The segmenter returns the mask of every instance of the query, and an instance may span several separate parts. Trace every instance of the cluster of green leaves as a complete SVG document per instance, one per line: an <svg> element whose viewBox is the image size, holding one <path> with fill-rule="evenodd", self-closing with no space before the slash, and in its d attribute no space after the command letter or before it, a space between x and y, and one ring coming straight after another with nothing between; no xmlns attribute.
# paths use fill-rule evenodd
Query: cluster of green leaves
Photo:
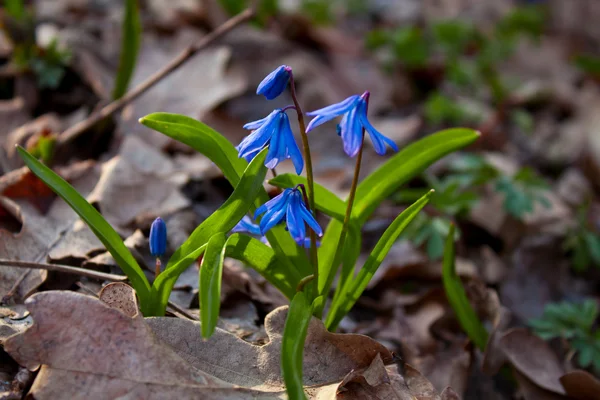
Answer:
<svg viewBox="0 0 600 400"><path fill-rule="evenodd" d="M600 235L589 223L587 218L589 210L585 206L578 210L577 217L577 224L570 230L565 239L564 244L564 249L571 254L571 259L574 269L579 272L586 271L591 264L600 268Z"/></svg>
<svg viewBox="0 0 600 400"><path fill-rule="evenodd" d="M367 48L385 50L389 58L388 68L399 63L410 71L425 70L430 67L441 67L444 81L453 93L463 93L468 96L473 97L481 93L481 88L486 88L496 105L500 105L505 99L510 91L510 86L501 75L497 65L512 54L519 40L524 37L539 37L543 31L544 17L543 10L536 6L525 6L515 8L497 23L492 30L484 30L467 21L453 20L435 22L425 27L415 25L403 27L393 31L383 30L374 30L366 38ZM481 117L478 113L440 90L432 92L425 102L424 115L429 122L435 125L448 124L470 124L477 123ZM522 128L530 126L531 117L527 118L528 113L522 109L514 109L515 115L510 117Z"/></svg>
<svg viewBox="0 0 600 400"><path fill-rule="evenodd" d="M530 320L529 324L534 330L536 334L546 341L555 338L561 338L567 340L572 348L577 352L577 361L580 366L584 368L592 368L596 374L600 374L600 329L595 328L596 322L599 312L597 302L591 298L581 303L564 302L548 304L545 308L542 317L538 319Z"/></svg>
<svg viewBox="0 0 600 400"><path fill-rule="evenodd" d="M429 201L431 193L425 194L396 218L385 232L356 276L354 272L361 245L360 229L378 205L404 183L413 178L438 159L473 142L479 136L476 132L466 129L451 129L434 134L408 146L390 159L358 185L357 195L343 252L337 251L347 203L320 185L315 186L315 207L332 218L321 241L319 252L319 286L303 292L297 292L298 284L312 273L312 267L305 253L279 225L266 233L270 247L256 239L241 233L227 234L243 216L269 199L263 186L266 170L264 163L266 149L249 164L238 156L234 146L221 135L199 121L177 114L155 113L142 119L141 123L190 146L208 157L219 167L235 189L230 198L213 214L202 223L169 259L165 269L151 285L143 272L116 232L89 203L66 182L20 147L19 153L30 169L70 205L100 239L129 278L139 297L142 313L147 316L163 315L166 309L168 298L178 276L191 264L202 256L200 279L200 293L202 336L209 337L214 331L218 319L220 303L220 287L224 257L239 259L262 275L293 302L288 323L306 326L311 315L321 315L339 264L343 265L341 278L326 319L327 327L333 331L356 302L399 235ZM297 369L297 349L284 356L284 375L288 384L301 378L302 371ZM297 347L306 333L305 329L288 328L286 323L284 346ZM283 188L306 182L304 177L284 173L270 182ZM300 315L291 312L296 309L305 311Z"/></svg>
<svg viewBox="0 0 600 400"><path fill-rule="evenodd" d="M71 57L70 51L61 48L55 39L45 49L36 45L34 16L32 12L26 8L23 0L5 0L5 12L1 25L7 36L13 43L12 63L17 67L35 73L39 88L57 88L65 74L65 69Z"/></svg>
<svg viewBox="0 0 600 400"><path fill-rule="evenodd" d="M548 188L546 183L531 169L527 167L522 168L512 176L503 174L481 156L473 154L463 154L449 165L449 172L441 179L429 174L422 175L427 187L435 189L430 201L430 206L437 211L434 215L420 214L407 230L406 237L417 246L425 245L426 251L431 259L438 259L443 255L444 238L448 236L452 221L465 217L480 199L480 190L483 185L490 185L504 197L503 206L506 212L518 219L522 219L525 215L532 212L536 202L549 207L549 203L544 194ZM401 203L413 201L424 193L425 189L419 188L402 190L394 195L394 200ZM460 234L457 229L456 238Z"/></svg>

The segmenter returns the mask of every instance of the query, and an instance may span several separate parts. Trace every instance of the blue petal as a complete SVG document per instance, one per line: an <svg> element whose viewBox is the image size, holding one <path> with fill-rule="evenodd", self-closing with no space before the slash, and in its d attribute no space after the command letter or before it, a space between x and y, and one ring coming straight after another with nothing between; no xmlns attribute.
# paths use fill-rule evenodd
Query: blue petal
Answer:
<svg viewBox="0 0 600 400"><path fill-rule="evenodd" d="M261 126L246 137L242 141L237 147L238 153L238 157L245 157L252 153L258 152L265 147L271 138L275 130L278 126L278 115L280 114L280 110L276 110L268 116L266 121Z"/></svg>
<svg viewBox="0 0 600 400"><path fill-rule="evenodd" d="M288 82L290 76L286 68L290 68L288 66L282 65L266 76L263 80L259 85L256 93L260 95L264 95L268 100L272 100L281 94L285 88Z"/></svg>
<svg viewBox="0 0 600 400"><path fill-rule="evenodd" d="M285 157L285 142L282 137L281 126L283 119L284 113L281 113L278 122L270 141L269 145L269 149L264 164L267 168L272 169L276 167Z"/></svg>
<svg viewBox="0 0 600 400"><path fill-rule="evenodd" d="M243 126L244 129L253 130L255 130L261 127L269 118L272 114L277 112L281 110L277 109L272 112L272 113L265 117L261 119L247 123Z"/></svg>
<svg viewBox="0 0 600 400"><path fill-rule="evenodd" d="M360 116L361 123L369 134L375 150L377 154L382 155L386 154L386 144L390 146L393 150L397 152L398 148L395 142L382 134L375 129L370 122L367 117L366 112L362 112Z"/></svg>
<svg viewBox="0 0 600 400"><path fill-rule="evenodd" d="M320 237L324 234L321 227L307 208L303 201L302 203L301 201L300 207L300 211L302 218L316 234Z"/></svg>
<svg viewBox="0 0 600 400"><path fill-rule="evenodd" d="M348 98L341 102L307 113L308 116L317 116L312 120L311 120L307 127L306 132L310 131L316 127L330 120L347 112L351 109L355 107L356 103L360 98L357 94Z"/></svg>
<svg viewBox="0 0 600 400"><path fill-rule="evenodd" d="M231 231L232 233L237 232L247 232L253 235L261 235L259 226L256 224L254 224L248 215L245 215Z"/></svg>
<svg viewBox="0 0 600 400"><path fill-rule="evenodd" d="M341 131L341 135L343 142L344 150L350 157L354 157L359 151L362 145L363 135L361 122L358 113L360 104L359 104L345 115L340 124Z"/></svg>
<svg viewBox="0 0 600 400"><path fill-rule="evenodd" d="M300 246L304 246L304 240L306 236L306 230L304 222L302 218L301 211L301 196L300 192L296 189L293 194L288 204L286 216L286 223L289 231L292 237Z"/></svg>
<svg viewBox="0 0 600 400"><path fill-rule="evenodd" d="M159 217L154 220L151 226L149 238L149 242L150 252L153 257L159 257L163 255L166 251L167 239L167 230L166 225L162 219Z"/></svg>
<svg viewBox="0 0 600 400"><path fill-rule="evenodd" d="M258 207L254 214L254 219L257 219L261 214L274 208L278 207L278 203L286 203L289 195L292 189L285 189L282 193Z"/></svg>
<svg viewBox="0 0 600 400"><path fill-rule="evenodd" d="M280 134L282 135L282 141L286 144L284 144L286 149L285 158L291 158L297 174L299 174L302 172L304 164L302 154L296 142L291 129L288 117L284 114L285 116Z"/></svg>

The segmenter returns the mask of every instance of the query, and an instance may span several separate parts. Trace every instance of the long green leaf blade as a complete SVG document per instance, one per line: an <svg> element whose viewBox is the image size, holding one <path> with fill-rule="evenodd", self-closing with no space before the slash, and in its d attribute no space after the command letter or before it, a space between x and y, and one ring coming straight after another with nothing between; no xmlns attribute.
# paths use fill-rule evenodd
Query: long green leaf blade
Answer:
<svg viewBox="0 0 600 400"><path fill-rule="evenodd" d="M126 92L134 71L141 42L141 34L142 30L137 0L125 0L125 11L122 26L122 35L120 61L115 82L115 86L113 90L113 99L117 99L123 96Z"/></svg>
<svg viewBox="0 0 600 400"><path fill-rule="evenodd" d="M455 226L451 225L446 242L444 253L442 277L445 291L449 302L456 314L460 324L470 338L480 350L484 350L488 340L488 333L470 303L460 279L456 273L455 264L455 249L454 242Z"/></svg>
<svg viewBox="0 0 600 400"><path fill-rule="evenodd" d="M244 159L238 158L238 153L234 146L222 135L203 123L187 116L168 113L154 113L140 119L141 123L189 146L207 157L216 164L233 187L237 185L248 163ZM282 262L286 263L291 268L297 268L304 276L312 274L312 270L305 252L299 248L289 234L279 225L267 232L266 236L270 244ZM256 207L269 200L268 194L262 189L255 203Z"/></svg>
<svg viewBox="0 0 600 400"><path fill-rule="evenodd" d="M433 163L449 153L460 149L472 143L479 137L479 133L471 129L461 128L455 128L441 131L424 138L406 147L363 180L357 188L356 201L353 208L352 215L358 219L361 226L383 200L387 198L403 184L417 175Z"/></svg>
<svg viewBox="0 0 600 400"><path fill-rule="evenodd" d="M315 195L315 207L320 211L333 218L343 221L346 209L346 205L344 201L326 188L316 182L314 185ZM306 178L298 175L290 174L281 174L270 180L269 183L280 188L291 188L299 184L303 184L308 187Z"/></svg>
<svg viewBox="0 0 600 400"><path fill-rule="evenodd" d="M239 260L250 266L285 295L288 299L292 299L296 292L296 287L302 278L298 272L294 269L287 268L285 264L280 261L273 249L258 240L246 235L238 233L234 233L229 238L226 245L226 256Z"/></svg>
<svg viewBox="0 0 600 400"><path fill-rule="evenodd" d="M212 236L219 232L229 232L241 219L247 213L259 191L263 189L262 185L266 174L266 169L264 162L268 149L264 149L261 153L256 156L246 169L242 178L227 201L192 232L190 236L175 252L169 261L164 272L159 275L152 287L152 299L154 315L163 315L166 309L168 297L177 278L185 269L199 257L198 249L205 245ZM176 274L163 275L172 269L179 272Z"/></svg>
<svg viewBox="0 0 600 400"><path fill-rule="evenodd" d="M201 264L199 276L200 305L201 325L201 330L203 338L209 338L214 332L217 325L220 308L222 275L223 271L223 264L225 256L226 235L221 232L212 236L208 242Z"/></svg>
<svg viewBox="0 0 600 400"><path fill-rule="evenodd" d="M355 279L348 279L344 288L342 288L338 297L334 299L331 310L327 318L326 324L329 330L335 330L344 315L346 315L362 294L370 281L393 245L401 233L423 208L428 202L434 190L432 190L410 206L399 215L390 225L379 240L359 273Z"/></svg>
<svg viewBox="0 0 600 400"><path fill-rule="evenodd" d="M282 354L282 370L288 396L290 400L305 400L306 398L303 387L303 353L305 340L312 315L312 308L309 304L305 294L299 291L294 297L289 308L283 334L281 354Z"/></svg>
<svg viewBox="0 0 600 400"><path fill-rule="evenodd" d="M37 176L68 204L90 228L106 248L129 279L139 298L143 314L147 315L149 303L150 286L143 272L119 235L97 210L68 183L49 168L41 163L19 145L17 151L31 171Z"/></svg>

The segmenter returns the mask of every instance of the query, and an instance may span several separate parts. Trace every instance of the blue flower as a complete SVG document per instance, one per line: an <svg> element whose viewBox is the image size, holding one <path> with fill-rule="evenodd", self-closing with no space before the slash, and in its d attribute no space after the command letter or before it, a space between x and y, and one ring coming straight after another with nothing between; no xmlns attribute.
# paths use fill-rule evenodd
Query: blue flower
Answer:
<svg viewBox="0 0 600 400"><path fill-rule="evenodd" d="M265 162L267 168L275 168L279 163L285 159L291 158L297 174L301 173L304 165L302 155L293 135L288 117L284 110L280 109L276 109L265 118L245 124L244 128L252 131L236 148L238 151L238 156L244 158L248 161L252 160L262 149L268 146L269 148Z"/></svg>
<svg viewBox="0 0 600 400"><path fill-rule="evenodd" d="M287 188L279 195L259 207L256 211L254 217L265 214L260 223L260 230L263 235L269 230L284 219L286 220L287 228L291 235L298 245L306 248L307 240L305 222L319 236L323 236L323 231L304 203L300 190L296 188Z"/></svg>
<svg viewBox="0 0 600 400"><path fill-rule="evenodd" d="M166 252L167 238L167 229L165 224L163 220L159 217L151 224L150 235L149 240L150 252L153 257L160 257Z"/></svg>
<svg viewBox="0 0 600 400"><path fill-rule="evenodd" d="M259 226L253 223L249 216L245 215L231 231L232 233L239 232L246 232L255 235L260 236L261 232Z"/></svg>
<svg viewBox="0 0 600 400"><path fill-rule="evenodd" d="M376 130L368 120L367 115L367 103L370 92L366 92L361 96L355 95L348 98L343 101L318 110L306 113L307 115L316 117L309 122L306 131L307 133L316 127L337 117L343 115L342 120L337 128L337 132L342 138L344 146L344 150L350 157L354 157L359 151L362 143L363 129L367 131L372 141L376 153L383 155L386 151L386 145L390 146L394 151L398 151L396 144L390 139L386 137Z"/></svg>
<svg viewBox="0 0 600 400"><path fill-rule="evenodd" d="M263 95L269 100L275 99L277 97L283 92L289 80L291 71L292 71L291 67L285 65L281 65L276 69L264 78L262 82L259 85L256 92L259 95Z"/></svg>

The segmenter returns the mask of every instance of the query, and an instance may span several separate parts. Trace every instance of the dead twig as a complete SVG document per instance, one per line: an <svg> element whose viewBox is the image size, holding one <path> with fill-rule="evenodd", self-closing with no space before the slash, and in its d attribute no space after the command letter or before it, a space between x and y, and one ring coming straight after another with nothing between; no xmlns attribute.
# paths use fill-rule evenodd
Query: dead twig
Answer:
<svg viewBox="0 0 600 400"><path fill-rule="evenodd" d="M5 266L22 268L41 269L77 275L86 277L114 282L122 282L128 279L126 276L100 272L81 268L57 264L50 264L30 262L19 261L4 259L0 259L0 266Z"/></svg>
<svg viewBox="0 0 600 400"><path fill-rule="evenodd" d="M121 109L126 105L140 96L157 83L174 71L199 51L205 48L217 39L252 17L253 13L252 9L247 9L228 20L213 31L205 36L196 44L187 48L161 69L119 99L115 100L98 111L93 113L86 119L78 123L66 130L58 137L57 144L63 145L69 142L94 125L108 116Z"/></svg>

